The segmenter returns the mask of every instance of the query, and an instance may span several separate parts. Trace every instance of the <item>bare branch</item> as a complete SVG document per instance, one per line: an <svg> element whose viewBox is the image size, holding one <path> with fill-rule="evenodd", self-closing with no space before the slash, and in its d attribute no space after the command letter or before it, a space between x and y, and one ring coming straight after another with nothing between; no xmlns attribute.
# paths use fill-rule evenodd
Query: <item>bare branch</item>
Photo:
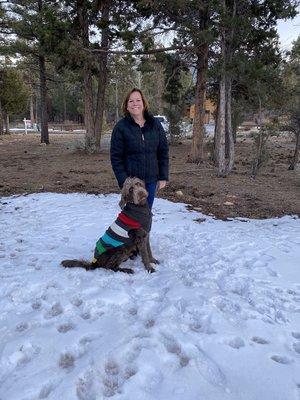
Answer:
<svg viewBox="0 0 300 400"><path fill-rule="evenodd" d="M173 46L169 47L166 47L147 50L128 51L124 50L113 50L101 48L95 49L85 49L88 51L94 53L101 53L106 52L112 54L134 55L151 54L159 53L164 52L177 50L181 50L183 52L191 52L195 51L195 47L191 46L185 46L187 47L181 46Z"/></svg>

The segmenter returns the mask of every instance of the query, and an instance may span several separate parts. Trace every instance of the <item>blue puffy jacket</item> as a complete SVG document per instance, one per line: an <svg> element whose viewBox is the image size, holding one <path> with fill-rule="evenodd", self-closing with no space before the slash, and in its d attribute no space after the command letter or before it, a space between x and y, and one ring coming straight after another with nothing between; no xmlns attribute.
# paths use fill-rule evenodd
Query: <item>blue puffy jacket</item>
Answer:
<svg viewBox="0 0 300 400"><path fill-rule="evenodd" d="M148 183L153 183L159 180L168 180L168 169L169 165L168 148L168 144L164 130L159 121L150 114L145 114L146 123L142 129L131 116L125 116L117 123L112 132L110 154L112 167L120 187L122 187L127 177L137 177Z"/></svg>

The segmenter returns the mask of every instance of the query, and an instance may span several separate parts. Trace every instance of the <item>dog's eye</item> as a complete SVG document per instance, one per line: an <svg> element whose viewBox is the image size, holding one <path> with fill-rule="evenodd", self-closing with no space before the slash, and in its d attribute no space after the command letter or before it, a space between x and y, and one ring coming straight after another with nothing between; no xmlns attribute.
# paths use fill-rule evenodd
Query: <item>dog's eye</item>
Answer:
<svg viewBox="0 0 300 400"><path fill-rule="evenodd" d="M133 187L130 187L129 189L129 193L132 193L133 191Z"/></svg>

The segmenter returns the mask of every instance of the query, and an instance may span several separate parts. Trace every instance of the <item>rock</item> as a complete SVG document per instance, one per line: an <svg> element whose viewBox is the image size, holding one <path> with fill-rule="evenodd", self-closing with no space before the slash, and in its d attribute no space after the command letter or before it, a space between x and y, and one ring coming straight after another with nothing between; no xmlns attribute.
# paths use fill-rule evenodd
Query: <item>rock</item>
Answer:
<svg viewBox="0 0 300 400"><path fill-rule="evenodd" d="M200 207L194 207L193 209L196 211L202 211L202 208Z"/></svg>
<svg viewBox="0 0 300 400"><path fill-rule="evenodd" d="M184 195L182 191L180 190L179 190L175 192L176 195L180 197L182 197Z"/></svg>
<svg viewBox="0 0 300 400"><path fill-rule="evenodd" d="M207 220L204 218L198 218L193 220L193 221L200 223L204 222Z"/></svg>
<svg viewBox="0 0 300 400"><path fill-rule="evenodd" d="M224 203L222 203L226 206L234 206L234 203L227 201Z"/></svg>

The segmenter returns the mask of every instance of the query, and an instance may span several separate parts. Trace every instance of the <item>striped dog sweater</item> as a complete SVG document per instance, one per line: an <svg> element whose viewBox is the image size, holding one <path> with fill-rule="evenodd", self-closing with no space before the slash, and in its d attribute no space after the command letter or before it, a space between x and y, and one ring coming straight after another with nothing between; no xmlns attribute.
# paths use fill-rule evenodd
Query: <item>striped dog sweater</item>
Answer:
<svg viewBox="0 0 300 400"><path fill-rule="evenodd" d="M132 240L128 234L130 230L142 228L146 231L150 233L151 225L152 214L149 208L148 204L141 206L130 203L127 203L122 212L118 215L117 219L113 222L103 235L96 243L93 262L96 262L97 258L106 251L110 249L117 248L126 245L132 245Z"/></svg>

